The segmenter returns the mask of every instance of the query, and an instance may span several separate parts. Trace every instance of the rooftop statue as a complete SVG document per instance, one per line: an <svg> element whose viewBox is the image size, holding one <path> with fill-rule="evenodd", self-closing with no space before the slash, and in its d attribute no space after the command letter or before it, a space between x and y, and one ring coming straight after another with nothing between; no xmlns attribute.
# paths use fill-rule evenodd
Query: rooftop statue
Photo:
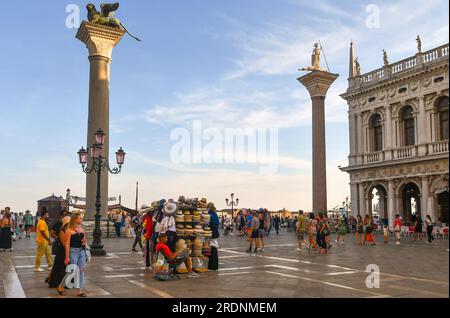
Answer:
<svg viewBox="0 0 450 318"><path fill-rule="evenodd" d="M120 20L114 17L114 13L119 9L119 3L104 3L100 5L101 13L97 11L96 6L90 2L86 7L88 12L88 21L95 24L103 25L118 28L126 31L130 36L138 41L142 41L140 39L130 33L121 22Z"/></svg>
<svg viewBox="0 0 450 318"><path fill-rule="evenodd" d="M354 62L355 62L356 77L357 76L361 76L361 72L360 65L358 61L358 58L356 58Z"/></svg>
<svg viewBox="0 0 450 318"><path fill-rule="evenodd" d="M416 39L418 52L422 53L420 52L422 52L422 44L419 34Z"/></svg>
<svg viewBox="0 0 450 318"><path fill-rule="evenodd" d="M322 69L320 66L320 54L321 50L318 43L315 43L311 59L311 66L309 66L305 68L300 69L300 71L322 71L326 72L326 70Z"/></svg>
<svg viewBox="0 0 450 318"><path fill-rule="evenodd" d="M389 65L388 56L387 57L387 53L383 48L383 55L384 65L387 66Z"/></svg>

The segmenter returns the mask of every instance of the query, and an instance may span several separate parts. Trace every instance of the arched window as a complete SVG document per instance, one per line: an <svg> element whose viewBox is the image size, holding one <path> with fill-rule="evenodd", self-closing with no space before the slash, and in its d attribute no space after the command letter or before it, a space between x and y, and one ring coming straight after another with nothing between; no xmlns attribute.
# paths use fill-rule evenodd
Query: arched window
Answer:
<svg viewBox="0 0 450 318"><path fill-rule="evenodd" d="M410 106L408 106L403 109L401 116L402 115L403 124L404 130L404 145L407 146L411 146L415 144L415 121L413 112L413 108Z"/></svg>
<svg viewBox="0 0 450 318"><path fill-rule="evenodd" d="M372 131L372 147L373 151L380 151L383 149L383 145L382 124L382 120L380 115L379 114L375 114L371 119L370 123L370 127Z"/></svg>
<svg viewBox="0 0 450 318"><path fill-rule="evenodd" d="M442 140L448 140L449 138L449 98L446 96L440 98L437 102L436 107L438 112L439 120L439 139Z"/></svg>

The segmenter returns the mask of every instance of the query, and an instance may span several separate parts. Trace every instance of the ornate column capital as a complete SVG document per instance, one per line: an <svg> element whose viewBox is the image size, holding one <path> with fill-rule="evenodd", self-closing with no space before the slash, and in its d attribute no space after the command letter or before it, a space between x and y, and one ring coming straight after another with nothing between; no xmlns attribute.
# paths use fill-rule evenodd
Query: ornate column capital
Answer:
<svg viewBox="0 0 450 318"><path fill-rule="evenodd" d="M310 94L311 98L318 97L325 97L328 90L332 83L337 79L339 75L327 72L321 71L313 71L299 78L298 77L298 81L305 86Z"/></svg>
<svg viewBox="0 0 450 318"><path fill-rule="evenodd" d="M85 44L88 49L90 58L95 56L99 56L104 57L111 60L112 56L112 50L120 41L124 35L126 31L116 28L102 25L94 24L89 22L83 21L78 30L76 37L78 39Z"/></svg>

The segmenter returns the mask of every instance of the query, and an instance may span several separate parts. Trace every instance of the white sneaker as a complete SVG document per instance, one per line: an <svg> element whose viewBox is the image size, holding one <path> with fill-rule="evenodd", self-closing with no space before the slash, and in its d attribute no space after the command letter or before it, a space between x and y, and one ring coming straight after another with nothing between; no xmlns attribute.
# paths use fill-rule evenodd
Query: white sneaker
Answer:
<svg viewBox="0 0 450 318"><path fill-rule="evenodd" d="M398 241L394 244L398 245L402 244Z"/></svg>
<svg viewBox="0 0 450 318"><path fill-rule="evenodd" d="M189 278L194 278L199 277L199 275L193 272L189 274L188 277Z"/></svg>
<svg viewBox="0 0 450 318"><path fill-rule="evenodd" d="M44 272L45 270L41 268L34 268L34 272Z"/></svg>

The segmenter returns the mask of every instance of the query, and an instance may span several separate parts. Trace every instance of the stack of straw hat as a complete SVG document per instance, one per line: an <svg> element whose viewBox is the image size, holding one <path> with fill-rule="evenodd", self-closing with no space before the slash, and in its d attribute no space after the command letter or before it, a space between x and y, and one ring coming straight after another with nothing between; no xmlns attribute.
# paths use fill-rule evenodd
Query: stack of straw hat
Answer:
<svg viewBox="0 0 450 318"><path fill-rule="evenodd" d="M199 236L203 236L203 229L201 225L196 225L194 231L194 235Z"/></svg>
<svg viewBox="0 0 450 318"><path fill-rule="evenodd" d="M202 198L199 202L199 208L206 209L207 207L207 200L206 198Z"/></svg>
<svg viewBox="0 0 450 318"><path fill-rule="evenodd" d="M186 225L185 228L184 232L186 236L193 236L194 232L194 231L191 225Z"/></svg>
<svg viewBox="0 0 450 318"><path fill-rule="evenodd" d="M201 213L199 211L195 211L193 212L192 221L196 223L197 223L201 221Z"/></svg>
<svg viewBox="0 0 450 318"><path fill-rule="evenodd" d="M187 245L184 239L179 239L176 244L176 251L177 253L181 253L183 251L187 248Z"/></svg>
<svg viewBox="0 0 450 318"><path fill-rule="evenodd" d="M184 214L184 221L187 222L192 222L193 220L191 213L189 211L185 211Z"/></svg>
<svg viewBox="0 0 450 318"><path fill-rule="evenodd" d="M205 226L203 230L204 230L203 233L204 236L207 237L212 237L212 231L210 227L209 226Z"/></svg>
<svg viewBox="0 0 450 318"><path fill-rule="evenodd" d="M177 236L184 236L185 234L184 225L182 224L177 224L177 231L176 229Z"/></svg>
<svg viewBox="0 0 450 318"><path fill-rule="evenodd" d="M202 241L198 238L196 238L193 244L193 256L196 257L201 257L202 255L202 250L203 246Z"/></svg>
<svg viewBox="0 0 450 318"><path fill-rule="evenodd" d="M206 211L205 210L202 214L201 219L202 223L205 224L209 224L210 222L210 214Z"/></svg>
<svg viewBox="0 0 450 318"><path fill-rule="evenodd" d="M185 221L184 214L180 209L178 212L177 210L176 217L176 222L179 223L179 222L181 223Z"/></svg>

